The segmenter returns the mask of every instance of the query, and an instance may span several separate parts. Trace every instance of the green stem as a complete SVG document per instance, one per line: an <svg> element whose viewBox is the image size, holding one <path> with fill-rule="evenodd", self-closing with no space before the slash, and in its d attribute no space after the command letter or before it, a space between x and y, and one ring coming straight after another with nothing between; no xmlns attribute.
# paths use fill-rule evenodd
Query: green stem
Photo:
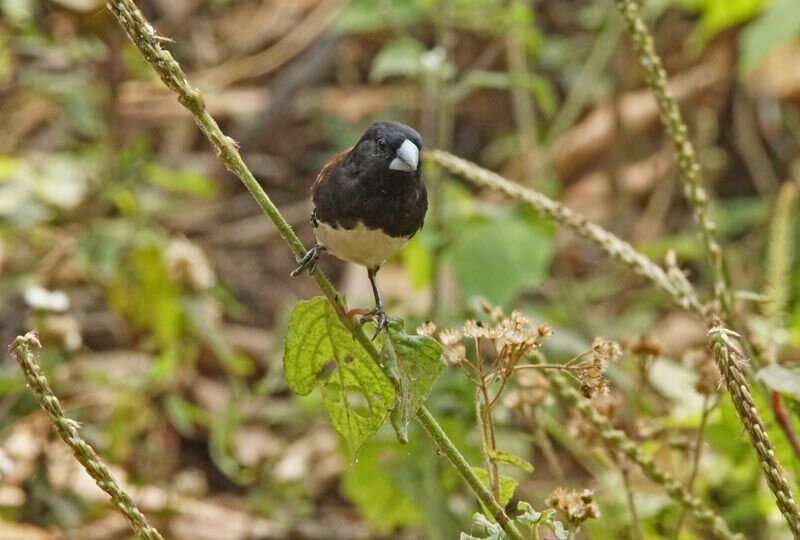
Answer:
<svg viewBox="0 0 800 540"><path fill-rule="evenodd" d="M149 524L146 518L126 492L122 490L108 468L102 461L91 446L79 435L77 428L79 423L66 417L65 413L36 360L31 347L39 348L40 344L34 331L23 336L18 336L10 348L22 370L28 385L42 408L47 414L57 433L72 450L76 459L94 480L98 486L110 496L112 504L122 513L137 536L146 540L164 540L158 531Z"/></svg>
<svg viewBox="0 0 800 540"><path fill-rule="evenodd" d="M417 419L441 450L450 460L464 480L469 484L482 504L487 508L511 539L516 540L522 540L523 537L485 486L475 474L466 460L441 429L436 421L423 406L417 414Z"/></svg>
<svg viewBox="0 0 800 540"><path fill-rule="evenodd" d="M178 95L178 101L191 112L201 130L208 139L222 163L237 176L262 210L273 223L294 254L299 257L306 251L296 234L255 178L242 159L235 141L223 133L214 119L207 111L201 92L190 85L182 69L169 52L161 48L162 39L158 37L133 0L119 0L107 3L107 8L113 13L122 27L148 63L153 67L166 85ZM522 540L522 536L499 505L471 469L465 459L450 441L440 426L425 408L421 407L416 416L425 430L440 447L459 473L496 520L513 540ZM380 353L370 339L353 319L346 316L347 309L340 296L326 276L319 270L313 274L313 278L344 324L380 368L385 369L380 360Z"/></svg>

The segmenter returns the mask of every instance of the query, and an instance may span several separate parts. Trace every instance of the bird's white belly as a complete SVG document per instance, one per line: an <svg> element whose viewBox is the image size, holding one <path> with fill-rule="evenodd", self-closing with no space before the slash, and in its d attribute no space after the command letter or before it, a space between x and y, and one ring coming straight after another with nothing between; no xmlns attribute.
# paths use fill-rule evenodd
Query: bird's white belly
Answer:
<svg viewBox="0 0 800 540"><path fill-rule="evenodd" d="M380 265L389 257L398 251L410 240L404 237L392 237L380 230L370 230L364 224L359 222L355 228L351 229L335 228L320 222L314 230L318 242L334 255L341 259L356 263L368 267L372 267Z"/></svg>

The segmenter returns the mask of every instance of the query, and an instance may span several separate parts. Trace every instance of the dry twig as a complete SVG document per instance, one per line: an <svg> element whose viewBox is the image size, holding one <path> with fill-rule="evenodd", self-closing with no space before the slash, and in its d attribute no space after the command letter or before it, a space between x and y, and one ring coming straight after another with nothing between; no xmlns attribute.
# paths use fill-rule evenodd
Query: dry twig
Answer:
<svg viewBox="0 0 800 540"><path fill-rule="evenodd" d="M31 390L42 408L47 414L57 433L73 451L75 457L95 481L99 487L111 497L111 502L127 520L136 534L147 540L163 540L159 532L148 523L147 519L137 507L131 498L118 484L107 467L98 456L94 450L78 433L78 422L67 418L57 398L52 391L46 378L36 361L33 349L41 346L35 332L31 332L23 336L18 336L9 348L19 365Z"/></svg>

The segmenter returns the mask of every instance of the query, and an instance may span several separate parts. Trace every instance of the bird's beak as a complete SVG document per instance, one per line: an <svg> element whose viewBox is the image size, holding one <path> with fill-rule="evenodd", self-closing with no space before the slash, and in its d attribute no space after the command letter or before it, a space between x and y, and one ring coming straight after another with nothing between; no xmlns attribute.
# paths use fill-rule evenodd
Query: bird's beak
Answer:
<svg viewBox="0 0 800 540"><path fill-rule="evenodd" d="M393 170L403 171L407 172L416 171L419 164L419 148L411 141L406 139L398 149L396 153L396 157L390 163L389 168Z"/></svg>

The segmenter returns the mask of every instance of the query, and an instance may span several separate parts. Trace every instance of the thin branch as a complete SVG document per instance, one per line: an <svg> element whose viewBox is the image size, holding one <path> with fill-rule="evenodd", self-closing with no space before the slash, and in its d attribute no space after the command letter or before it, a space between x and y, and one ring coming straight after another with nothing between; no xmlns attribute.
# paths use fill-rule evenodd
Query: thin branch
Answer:
<svg viewBox="0 0 800 540"><path fill-rule="evenodd" d="M693 491L694 484L699 468L699 463L702 455L702 451L708 419L711 413L718 403L718 400L711 404L711 397L707 394L703 400L701 417L700 422L695 439L692 451L690 473L686 481L686 488L691 494ZM686 509L682 508L678 518L672 538L678 540L686 515Z"/></svg>
<svg viewBox="0 0 800 540"><path fill-rule="evenodd" d="M672 143L674 153L684 180L684 196L693 208L694 216L700 230L711 265L715 296L727 320L734 325L736 321L729 276L717 235L716 225L710 215L709 198L703 185L701 168L688 134L688 130L682 119L680 111L667 86L667 76L661 60L655 50L653 39L639 12L639 8L635 0L616 0L616 4L625 22L647 83L656 99L662 123Z"/></svg>
<svg viewBox="0 0 800 540"><path fill-rule="evenodd" d="M665 292L679 305L706 319L707 313L694 291L685 279L681 280L669 275L664 269L637 251L628 243L596 224L589 221L583 216L538 192L510 181L495 173L470 162L443 151L434 149L426 151L426 158L455 175L474 185L500 192L510 198L528 205L543 217L567 227L578 235L597 244L612 258L621 262Z"/></svg>
<svg viewBox="0 0 800 540"><path fill-rule="evenodd" d="M296 234L255 178L240 156L236 142L222 132L217 123L205 108L203 94L189 84L181 67L168 51L161 47L161 41L152 27L132 0L118 0L107 4L107 8L112 12L121 26L147 62L154 68L166 86L177 94L179 102L187 108L211 144L221 162L238 177L266 215L273 223L295 256L301 257L306 251ZM441 427L425 408L421 407L416 417L424 429L439 446L442 452L452 463L458 472L512 540L522 540L522 535L497 502L475 474L462 455L445 434ZM346 316L347 309L338 293L324 274L319 270L312 276L347 328L381 369L380 353L361 327L352 319Z"/></svg>
<svg viewBox="0 0 800 540"><path fill-rule="evenodd" d="M121 512L137 535L146 540L164 540L159 532L149 524L146 517L137 507L129 495L120 487L106 465L100 459L94 450L78 433L79 423L67 417L57 398L52 391L46 378L36 361L33 349L41 347L35 331L22 336L18 336L9 348L22 370L28 385L60 437L72 450L76 459L93 479L99 487L111 497L112 504Z"/></svg>

